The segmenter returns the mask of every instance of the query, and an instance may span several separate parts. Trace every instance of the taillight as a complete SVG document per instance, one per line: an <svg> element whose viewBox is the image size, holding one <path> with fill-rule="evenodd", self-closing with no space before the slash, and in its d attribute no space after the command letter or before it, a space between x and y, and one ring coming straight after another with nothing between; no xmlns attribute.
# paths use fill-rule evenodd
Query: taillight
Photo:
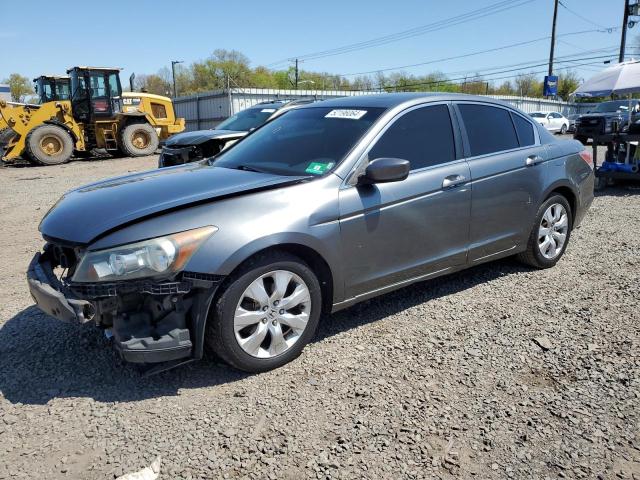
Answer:
<svg viewBox="0 0 640 480"><path fill-rule="evenodd" d="M580 157L592 168L593 168L593 160L592 153L588 150L585 149L579 153Z"/></svg>

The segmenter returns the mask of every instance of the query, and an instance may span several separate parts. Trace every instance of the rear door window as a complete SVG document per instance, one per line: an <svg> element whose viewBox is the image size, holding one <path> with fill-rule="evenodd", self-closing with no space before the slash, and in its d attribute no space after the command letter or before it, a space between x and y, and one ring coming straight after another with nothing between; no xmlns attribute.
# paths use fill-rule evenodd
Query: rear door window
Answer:
<svg viewBox="0 0 640 480"><path fill-rule="evenodd" d="M415 170L452 161L455 159L455 149L454 136L448 107L444 105L435 105L416 109L404 114L392 124L380 138L368 154L369 160L388 157L408 160L411 165L411 170Z"/></svg>
<svg viewBox="0 0 640 480"><path fill-rule="evenodd" d="M512 112L511 115L516 129L519 142L520 146L522 147L534 145L535 141L535 137L533 128L532 124L521 116L517 114Z"/></svg>
<svg viewBox="0 0 640 480"><path fill-rule="evenodd" d="M476 156L494 153L514 149L520 147L515 128L508 110L503 108L477 104L459 104L458 107L461 113L467 134L470 146L471 156Z"/></svg>

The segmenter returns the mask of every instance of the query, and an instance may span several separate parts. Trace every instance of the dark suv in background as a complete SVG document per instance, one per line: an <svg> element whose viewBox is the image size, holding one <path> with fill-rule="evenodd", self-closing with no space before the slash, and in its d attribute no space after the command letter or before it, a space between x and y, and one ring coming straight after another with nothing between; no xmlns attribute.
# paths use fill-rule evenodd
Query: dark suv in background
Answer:
<svg viewBox="0 0 640 480"><path fill-rule="evenodd" d="M596 136L615 133L624 130L628 128L629 100L617 100L600 103L594 109L589 111L575 120L575 129L574 138L586 145L588 139ZM632 104L632 123L638 120L638 101L634 100Z"/></svg>
<svg viewBox="0 0 640 480"><path fill-rule="evenodd" d="M225 120L213 129L200 130L181 133L173 136L166 141L159 157L159 168L188 163L210 157L215 155L267 121L280 115L289 110L298 106L315 102L314 98L288 99L262 102L239 112Z"/></svg>

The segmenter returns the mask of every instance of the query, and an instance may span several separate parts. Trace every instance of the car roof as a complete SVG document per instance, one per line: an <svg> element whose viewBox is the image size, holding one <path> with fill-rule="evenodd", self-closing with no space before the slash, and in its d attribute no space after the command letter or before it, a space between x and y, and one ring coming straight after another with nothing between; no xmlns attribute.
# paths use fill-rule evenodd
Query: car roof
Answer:
<svg viewBox="0 0 640 480"><path fill-rule="evenodd" d="M426 102L449 101L477 101L485 103L492 103L503 107L514 108L512 105L493 98L472 95L443 92L405 92L403 93L378 93L337 98L324 100L320 103L300 107L303 108L326 107L344 108L345 107L379 107L387 109L393 108L405 104L414 104L422 100Z"/></svg>
<svg viewBox="0 0 640 480"><path fill-rule="evenodd" d="M271 108L275 108L277 109L282 107L287 104L286 103L282 101L275 101L271 102L263 102L256 104L252 105L246 109L258 109Z"/></svg>

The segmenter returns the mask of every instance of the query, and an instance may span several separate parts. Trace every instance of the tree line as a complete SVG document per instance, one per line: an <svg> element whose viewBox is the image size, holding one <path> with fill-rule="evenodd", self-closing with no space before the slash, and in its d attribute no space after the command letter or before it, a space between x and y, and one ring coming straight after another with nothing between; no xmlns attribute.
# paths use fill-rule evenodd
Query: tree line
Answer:
<svg viewBox="0 0 640 480"><path fill-rule="evenodd" d="M523 73L509 80L496 83L479 75L471 76L463 80L451 80L443 73L435 72L424 75L414 75L403 72L386 73L380 72L369 75L359 75L351 78L331 73L300 69L298 75L298 88L306 90L359 90L392 92L397 91L442 91L475 94L508 95L543 97L543 82L536 73ZM209 57L203 60L194 62L188 66L176 65L176 89L178 95L189 95L213 90L230 88L258 88L291 89L295 88L295 68L291 66L283 70L270 70L263 66L251 67L250 60L243 54L235 50L218 49ZM156 73L140 75L136 78L135 88L162 95L172 95L172 71L166 67ZM579 86L579 80L575 72L568 71L559 76L558 96L565 99Z"/></svg>
<svg viewBox="0 0 640 480"><path fill-rule="evenodd" d="M497 83L489 78L485 79L480 74L463 79L450 79L444 73L435 72L424 75L416 75L400 72L386 74L382 72L350 78L338 74L301 69L298 73L297 88L308 90L361 90L386 92L403 91L442 91L475 94L506 95L543 97L543 83L536 73L523 73L511 79ZM259 88L292 89L296 87L294 66L279 70L272 70L262 66L252 67L249 58L237 50L216 49L207 59L194 62L187 66L179 64L174 68L177 96L229 88ZM172 96L173 91L172 72L167 66L154 73L137 75L134 82L134 90L168 96ZM33 96L34 91L28 78L14 73L2 82L9 84L13 101L22 102ZM559 76L558 96L566 100L580 83L575 72L568 71Z"/></svg>

